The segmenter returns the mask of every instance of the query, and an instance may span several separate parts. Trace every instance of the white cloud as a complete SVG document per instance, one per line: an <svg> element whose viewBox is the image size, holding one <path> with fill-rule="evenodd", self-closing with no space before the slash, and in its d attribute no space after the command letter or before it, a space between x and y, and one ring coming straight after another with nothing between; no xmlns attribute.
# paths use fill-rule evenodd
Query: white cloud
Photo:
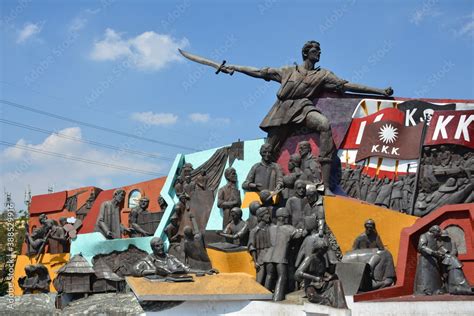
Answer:
<svg viewBox="0 0 474 316"><path fill-rule="evenodd" d="M138 112L132 113L131 118L136 121L151 125L172 125L176 123L178 119L178 116L174 114L170 113L154 113L150 111L148 112Z"/></svg>
<svg viewBox="0 0 474 316"><path fill-rule="evenodd" d="M192 122L197 123L210 123L222 125L226 125L230 124L230 119L228 118L212 118L210 114L206 113L192 113L188 115L188 117Z"/></svg>
<svg viewBox="0 0 474 316"><path fill-rule="evenodd" d="M412 13L411 17L410 22L416 25L418 25L422 22L427 18L432 18L437 17L442 15L442 13L435 7L436 3L437 2L424 2L422 6L418 8Z"/></svg>
<svg viewBox="0 0 474 316"><path fill-rule="evenodd" d="M103 39L95 42L90 56L93 60L100 61L113 61L121 59L126 59L132 63L132 65L141 70L151 70L156 71L161 69L170 63L181 60L181 57L178 52L178 48L183 48L189 45L189 41L185 38L179 40L175 39L168 35L164 34L159 34L152 31L145 32L135 37L128 38L124 38L123 35L110 28L107 28Z"/></svg>
<svg viewBox="0 0 474 316"><path fill-rule="evenodd" d="M79 15L72 20L69 26L69 31L72 32L76 32L84 28L86 25L88 21L88 20L86 17Z"/></svg>
<svg viewBox="0 0 474 316"><path fill-rule="evenodd" d="M22 28L24 29L19 30L19 33L16 42L19 44L23 43L29 39L33 38L35 35L40 33L42 29L42 24L29 22Z"/></svg>
<svg viewBox="0 0 474 316"><path fill-rule="evenodd" d="M69 32L77 32L81 30L86 26L88 22L90 17L97 14L102 10L98 9L94 9L96 10L90 9L84 9L86 10L81 10L72 20L69 24L68 28Z"/></svg>
<svg viewBox="0 0 474 316"><path fill-rule="evenodd" d="M189 115L189 118L192 122L205 123L209 122L210 118L210 115L206 113L193 113Z"/></svg>
<svg viewBox="0 0 474 316"><path fill-rule="evenodd" d="M33 152L24 149L13 147L9 147L0 152L0 158L2 165L0 176L2 184L8 192L12 192L18 210L23 208L22 202L24 191L27 185L31 185L33 195L47 193L48 185L54 185L55 191L61 191L86 186L95 186L107 189L134 182L129 177L137 176L136 182L155 178L155 175L146 175L123 170L119 170L97 165L74 161ZM15 143L28 148L59 153L72 156L150 172L159 173L166 171L166 166L156 163L144 158L110 150L105 150L101 148L59 137L53 134L36 144L20 139ZM81 129L77 127L63 129L57 133L77 138L82 138Z"/></svg>
<svg viewBox="0 0 474 316"><path fill-rule="evenodd" d="M469 15L464 18L467 18L467 22L465 19L464 23L457 33L459 36L463 36L474 37L474 13L473 13Z"/></svg>

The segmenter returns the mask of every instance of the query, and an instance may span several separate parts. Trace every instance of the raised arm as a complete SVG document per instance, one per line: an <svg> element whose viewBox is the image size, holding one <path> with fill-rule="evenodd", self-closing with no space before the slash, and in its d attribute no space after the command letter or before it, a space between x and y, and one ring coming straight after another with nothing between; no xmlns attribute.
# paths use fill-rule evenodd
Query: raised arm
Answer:
<svg viewBox="0 0 474 316"><path fill-rule="evenodd" d="M393 93L393 89L390 87L383 89L376 88L367 86L360 84L350 82L342 79L338 77L331 71L327 71L327 74L324 79L325 83L325 87L327 90L331 90L339 92L346 92L363 93L380 95L387 96L391 96Z"/></svg>
<svg viewBox="0 0 474 316"><path fill-rule="evenodd" d="M268 67L259 69L254 67L234 65L223 66L223 71L227 73L231 73L232 71L236 71L247 75L256 78L263 79L267 81L273 80L271 81L281 82L282 72L281 74L281 69L275 68L270 68Z"/></svg>
<svg viewBox="0 0 474 316"><path fill-rule="evenodd" d="M344 84L344 90L346 91L358 93L364 93L381 95L386 96L391 96L393 93L393 89L390 87L383 89L375 88L355 83L347 82L349 83Z"/></svg>
<svg viewBox="0 0 474 316"><path fill-rule="evenodd" d="M222 72L227 73L232 75L236 71L247 75L253 77L263 79L269 81L271 80L281 82L281 70L274 68L264 68L260 69L253 67L244 66L236 65L225 65L225 60L222 63L215 61L178 49L178 50L183 56L192 61L208 66L215 68L217 70L216 73Z"/></svg>

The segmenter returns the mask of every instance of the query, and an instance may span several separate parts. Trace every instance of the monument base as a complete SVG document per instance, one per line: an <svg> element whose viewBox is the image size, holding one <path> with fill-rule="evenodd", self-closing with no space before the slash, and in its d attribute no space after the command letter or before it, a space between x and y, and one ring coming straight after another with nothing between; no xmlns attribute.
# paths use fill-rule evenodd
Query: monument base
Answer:
<svg viewBox="0 0 474 316"><path fill-rule="evenodd" d="M188 282L176 283L152 281L145 278L127 277L126 281L140 302L141 301L213 301L268 300L272 299L272 293L255 281L253 277L245 273L222 273L214 275L206 275L201 277L193 276L194 282Z"/></svg>

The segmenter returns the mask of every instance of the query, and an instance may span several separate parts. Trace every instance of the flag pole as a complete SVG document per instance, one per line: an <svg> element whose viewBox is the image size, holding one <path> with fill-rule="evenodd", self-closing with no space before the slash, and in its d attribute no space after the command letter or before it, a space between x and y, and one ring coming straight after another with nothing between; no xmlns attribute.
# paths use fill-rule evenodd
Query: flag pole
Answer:
<svg viewBox="0 0 474 316"><path fill-rule="evenodd" d="M415 205L417 197L417 193L419 184L420 175L421 167L421 163L423 152L423 148L427 127L428 126L425 121L422 122L423 126L421 138L420 142L419 155L416 174L414 191L413 191L411 207L408 211L409 216L414 214Z"/></svg>

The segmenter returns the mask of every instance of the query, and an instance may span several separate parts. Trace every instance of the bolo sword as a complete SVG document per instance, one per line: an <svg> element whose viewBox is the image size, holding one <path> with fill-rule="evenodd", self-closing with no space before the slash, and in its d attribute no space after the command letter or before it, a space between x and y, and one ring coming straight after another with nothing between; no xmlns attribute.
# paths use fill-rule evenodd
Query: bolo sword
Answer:
<svg viewBox="0 0 474 316"><path fill-rule="evenodd" d="M203 57L195 55L180 49L177 50L186 58L197 63L205 65L210 66L216 69L216 74L219 74L223 69L226 63L226 60L223 60L223 62L219 64L219 63ZM234 70L232 70L228 72L231 76L234 74Z"/></svg>

